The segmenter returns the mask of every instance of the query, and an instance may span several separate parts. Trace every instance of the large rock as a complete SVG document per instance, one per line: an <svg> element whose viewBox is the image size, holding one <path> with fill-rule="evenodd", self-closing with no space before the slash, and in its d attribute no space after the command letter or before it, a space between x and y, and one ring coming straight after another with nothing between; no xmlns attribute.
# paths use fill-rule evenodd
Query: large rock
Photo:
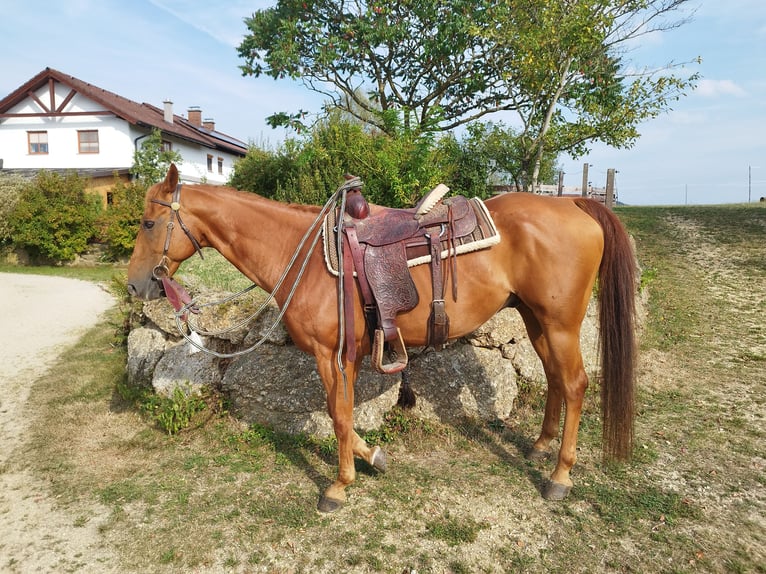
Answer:
<svg viewBox="0 0 766 574"><path fill-rule="evenodd" d="M488 420L505 419L510 413L517 394L517 374L513 362L504 359L499 349L481 347L458 342L447 347L439 352L429 350L418 356L413 357L410 366L410 381L417 396L416 412L425 418L456 422L467 417Z"/></svg>
<svg viewBox="0 0 766 574"><path fill-rule="evenodd" d="M249 347L269 331L266 341L255 351L232 359L219 359L193 349L178 333L172 307L164 300L144 304L139 326L131 332L128 342L128 377L131 384L153 386L157 392L170 395L177 386L191 393L207 386L220 391L229 399L233 411L245 421L262 423L290 433L332 434L332 424L326 410L326 395L313 358L294 347L280 322L271 330L278 313L276 306L269 306L259 318L250 318L255 306L251 303L227 303L217 313L214 307L204 307L201 314L193 318L198 330L221 331L228 325L239 324L232 331L202 338L206 346L219 352L228 352ZM409 372L411 385L418 398L417 413L424 418L456 423L467 417L491 420L508 417L517 394L517 379L544 382L544 373L518 313L512 309L504 309L468 337L454 342L438 353L430 349L411 349ZM400 377L381 375L370 368L369 358L365 358L355 389L355 425L360 431L380 427L385 415L397 402ZM590 306L580 338L588 373L597 370L597 336L595 304ZM219 294L200 296L200 302L215 301Z"/></svg>
<svg viewBox="0 0 766 574"><path fill-rule="evenodd" d="M264 423L291 433L304 432L311 434L327 435L332 433L332 423L326 409L326 395L313 358L292 346L263 345L257 352L237 358L229 365L223 378L221 388L230 399L233 410L245 421ZM355 388L355 427L362 429L377 428L383 421L383 415L396 403L398 396L398 377L386 376L366 370L359 375Z"/></svg>
<svg viewBox="0 0 766 574"><path fill-rule="evenodd" d="M221 378L218 361L210 354L196 351L188 342L185 341L168 347L160 360L156 363L152 384L157 392L170 397L176 388L181 388L186 394L193 393L199 394L206 388L217 388L220 384Z"/></svg>
<svg viewBox="0 0 766 574"><path fill-rule="evenodd" d="M129 384L141 387L151 387L157 364L164 354L167 344L167 334L156 326L150 325L132 329L128 336L127 347L128 351L127 366L127 375Z"/></svg>

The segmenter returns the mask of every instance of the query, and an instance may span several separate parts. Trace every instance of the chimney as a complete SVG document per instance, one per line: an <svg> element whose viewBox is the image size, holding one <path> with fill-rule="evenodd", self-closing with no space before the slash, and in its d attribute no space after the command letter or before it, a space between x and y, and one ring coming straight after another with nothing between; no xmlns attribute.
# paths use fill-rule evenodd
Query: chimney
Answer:
<svg viewBox="0 0 766 574"><path fill-rule="evenodd" d="M199 106L190 106L187 112L188 121L193 125L197 127L202 127L202 114L201 110Z"/></svg>
<svg viewBox="0 0 766 574"><path fill-rule="evenodd" d="M207 130L212 132L215 131L215 122L213 118L205 118L203 122L203 128Z"/></svg>
<svg viewBox="0 0 766 574"><path fill-rule="evenodd" d="M163 103L164 103L164 121L168 123L173 123L173 103L170 99L166 99Z"/></svg>

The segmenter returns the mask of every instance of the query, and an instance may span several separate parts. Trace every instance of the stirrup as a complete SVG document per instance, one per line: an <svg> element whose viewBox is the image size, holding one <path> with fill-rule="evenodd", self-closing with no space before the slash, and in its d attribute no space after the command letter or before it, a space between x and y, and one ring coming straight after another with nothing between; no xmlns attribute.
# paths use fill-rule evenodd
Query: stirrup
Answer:
<svg viewBox="0 0 766 574"><path fill-rule="evenodd" d="M394 374L403 371L408 363L408 355L399 329L397 327L397 337L389 341L390 346L389 355L390 362L383 364L384 348L385 341L383 329L377 328L375 334L372 349L371 363L375 370L383 374Z"/></svg>

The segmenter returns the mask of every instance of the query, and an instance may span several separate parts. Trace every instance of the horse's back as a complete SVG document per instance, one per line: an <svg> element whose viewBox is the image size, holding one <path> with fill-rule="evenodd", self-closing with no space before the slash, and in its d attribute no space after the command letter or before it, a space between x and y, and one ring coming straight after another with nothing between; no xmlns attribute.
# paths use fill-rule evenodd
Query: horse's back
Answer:
<svg viewBox="0 0 766 574"><path fill-rule="evenodd" d="M595 221L576 205L575 198L565 197L544 196L528 193L505 193L493 197L485 201L486 205L496 222L503 226L531 225L541 227L547 232L556 230L553 226L562 226L561 233L566 233L567 228L586 233L590 227L590 232L596 235L600 235L599 226Z"/></svg>

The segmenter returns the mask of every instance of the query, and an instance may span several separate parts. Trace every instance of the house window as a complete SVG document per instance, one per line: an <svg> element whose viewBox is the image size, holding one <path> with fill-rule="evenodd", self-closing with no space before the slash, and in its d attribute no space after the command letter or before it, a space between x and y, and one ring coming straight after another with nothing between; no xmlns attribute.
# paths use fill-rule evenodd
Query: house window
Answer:
<svg viewBox="0 0 766 574"><path fill-rule="evenodd" d="M162 140L161 145L161 151L164 152L168 152L172 151L172 144L171 142L166 140Z"/></svg>
<svg viewBox="0 0 766 574"><path fill-rule="evenodd" d="M28 148L29 154L48 154L48 138L47 131L30 131L28 134Z"/></svg>
<svg viewBox="0 0 766 574"><path fill-rule="evenodd" d="M207 171L212 173L213 171L213 156L211 155L207 155Z"/></svg>
<svg viewBox="0 0 766 574"><path fill-rule="evenodd" d="M82 154L91 153L99 153L99 145L98 130L78 130L78 152Z"/></svg>
<svg viewBox="0 0 766 574"><path fill-rule="evenodd" d="M218 173L222 175L223 173L223 163L224 161L222 157L218 157L217 161Z"/></svg>

